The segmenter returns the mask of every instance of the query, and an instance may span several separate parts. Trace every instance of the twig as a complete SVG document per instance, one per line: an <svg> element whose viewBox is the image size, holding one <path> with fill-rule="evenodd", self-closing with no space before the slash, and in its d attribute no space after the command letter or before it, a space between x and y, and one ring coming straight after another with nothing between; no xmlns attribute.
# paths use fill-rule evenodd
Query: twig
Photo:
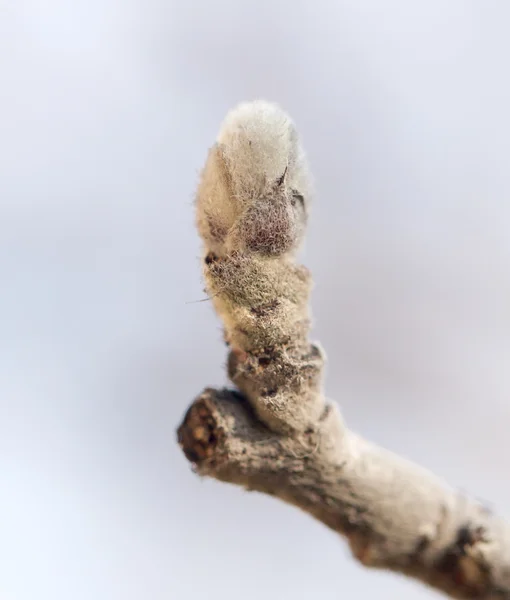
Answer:
<svg viewBox="0 0 510 600"><path fill-rule="evenodd" d="M305 159L293 123L279 107L263 102L241 105L228 115L204 168L197 196L197 225L204 242L204 274L207 290L224 325L225 338L230 347L228 375L239 391L207 389L193 402L177 432L184 453L200 474L272 495L301 508L332 529L346 536L355 557L365 565L396 570L421 580L457 598L510 598L510 527L474 501L468 500L429 472L360 438L346 427L335 404L326 404L322 388L324 354L318 345L308 342L309 325L308 300L312 280L307 270L295 263L295 255L304 234L309 207L310 188Z"/></svg>

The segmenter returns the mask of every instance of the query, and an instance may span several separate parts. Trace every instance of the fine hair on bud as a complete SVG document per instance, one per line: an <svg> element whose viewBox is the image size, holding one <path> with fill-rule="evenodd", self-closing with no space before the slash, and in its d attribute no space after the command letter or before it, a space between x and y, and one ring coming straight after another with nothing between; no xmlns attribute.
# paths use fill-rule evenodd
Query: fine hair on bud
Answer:
<svg viewBox="0 0 510 600"><path fill-rule="evenodd" d="M234 252L255 253L265 256L278 256L297 250L303 237L310 199L310 179L304 153L293 122L287 114L275 104L259 100L241 104L229 113L222 124L215 145L211 148L201 177L196 200L196 215L198 228L208 250L220 256Z"/></svg>

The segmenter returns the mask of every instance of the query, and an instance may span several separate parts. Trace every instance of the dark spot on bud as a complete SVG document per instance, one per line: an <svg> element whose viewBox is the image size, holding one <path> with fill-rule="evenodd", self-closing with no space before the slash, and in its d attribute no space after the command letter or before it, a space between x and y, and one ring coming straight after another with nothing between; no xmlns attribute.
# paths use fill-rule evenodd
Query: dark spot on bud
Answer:
<svg viewBox="0 0 510 600"><path fill-rule="evenodd" d="M430 544L430 540L426 535L423 535L419 536L415 547L413 553L413 557L417 559L420 557Z"/></svg>
<svg viewBox="0 0 510 600"><path fill-rule="evenodd" d="M277 389L275 388L269 388L271 389L266 389L261 393L262 397L273 397L276 395L277 391Z"/></svg>
<svg viewBox="0 0 510 600"><path fill-rule="evenodd" d="M460 547L471 546L477 543L477 542L484 541L485 535L485 531L483 527L479 526L473 529L468 526L464 526L459 529L457 537L457 543Z"/></svg>
<svg viewBox="0 0 510 600"><path fill-rule="evenodd" d="M286 175L288 170L288 166L287 166L284 171L280 178L278 178L276 182L276 186L279 187L282 185L285 180Z"/></svg>
<svg viewBox="0 0 510 600"><path fill-rule="evenodd" d="M292 190L291 204L294 206L296 205L296 202L299 202L304 209L305 202L304 197L304 196L295 190Z"/></svg>
<svg viewBox="0 0 510 600"><path fill-rule="evenodd" d="M316 345L312 344L310 345L309 358L312 359L317 359L322 358L322 354L320 350Z"/></svg>
<svg viewBox="0 0 510 600"><path fill-rule="evenodd" d="M206 265L210 265L214 263L218 260L218 258L213 252L209 252L206 256L204 260L204 261Z"/></svg>
<svg viewBox="0 0 510 600"><path fill-rule="evenodd" d="M280 303L278 299L274 299L269 302L255 307L251 307L250 312L254 315L258 317L262 317L267 314L273 312L277 308Z"/></svg>

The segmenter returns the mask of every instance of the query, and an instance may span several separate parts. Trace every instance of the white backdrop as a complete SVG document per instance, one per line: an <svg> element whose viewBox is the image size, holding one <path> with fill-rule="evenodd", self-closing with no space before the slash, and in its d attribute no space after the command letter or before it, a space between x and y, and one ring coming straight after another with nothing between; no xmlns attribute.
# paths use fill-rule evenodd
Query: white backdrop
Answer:
<svg viewBox="0 0 510 600"><path fill-rule="evenodd" d="M508 73L510 4L504 0L252 0L16 0L0 7L0 595L3 600L281 599L432 598L436 594L394 575L363 570L350 558L343 541L309 517L274 500L195 477L175 443L175 429L191 400L206 385L223 385L225 352L218 323L203 296L192 204L197 175L226 111L237 102L260 97L280 103L298 122L315 176L317 192L304 261L315 272L314 335L325 347L329 358L327 394L339 402L352 429L435 470L453 484L509 513L510 391L510 88Z"/></svg>

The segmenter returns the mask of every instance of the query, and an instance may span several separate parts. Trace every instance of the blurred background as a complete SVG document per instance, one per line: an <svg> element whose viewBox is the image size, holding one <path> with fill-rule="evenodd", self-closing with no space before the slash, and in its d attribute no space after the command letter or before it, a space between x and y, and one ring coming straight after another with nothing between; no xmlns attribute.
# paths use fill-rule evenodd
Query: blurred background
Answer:
<svg viewBox="0 0 510 600"><path fill-rule="evenodd" d="M226 111L238 102L261 97L282 104L299 126L316 181L316 197L303 260L315 273L313 337L328 351L327 395L339 403L350 426L371 439L430 468L456 486L509 515L510 333L510 86L508 76L510 3L491 0L256 0L16 0L0 7L0 597L4 600L278 599L433 598L439 595L396 575L367 571L352 561L343 540L304 514L273 499L196 477L176 444L175 430L192 399L207 385L223 385L225 353L219 324L201 288L199 241L193 225L193 200L198 174Z"/></svg>

